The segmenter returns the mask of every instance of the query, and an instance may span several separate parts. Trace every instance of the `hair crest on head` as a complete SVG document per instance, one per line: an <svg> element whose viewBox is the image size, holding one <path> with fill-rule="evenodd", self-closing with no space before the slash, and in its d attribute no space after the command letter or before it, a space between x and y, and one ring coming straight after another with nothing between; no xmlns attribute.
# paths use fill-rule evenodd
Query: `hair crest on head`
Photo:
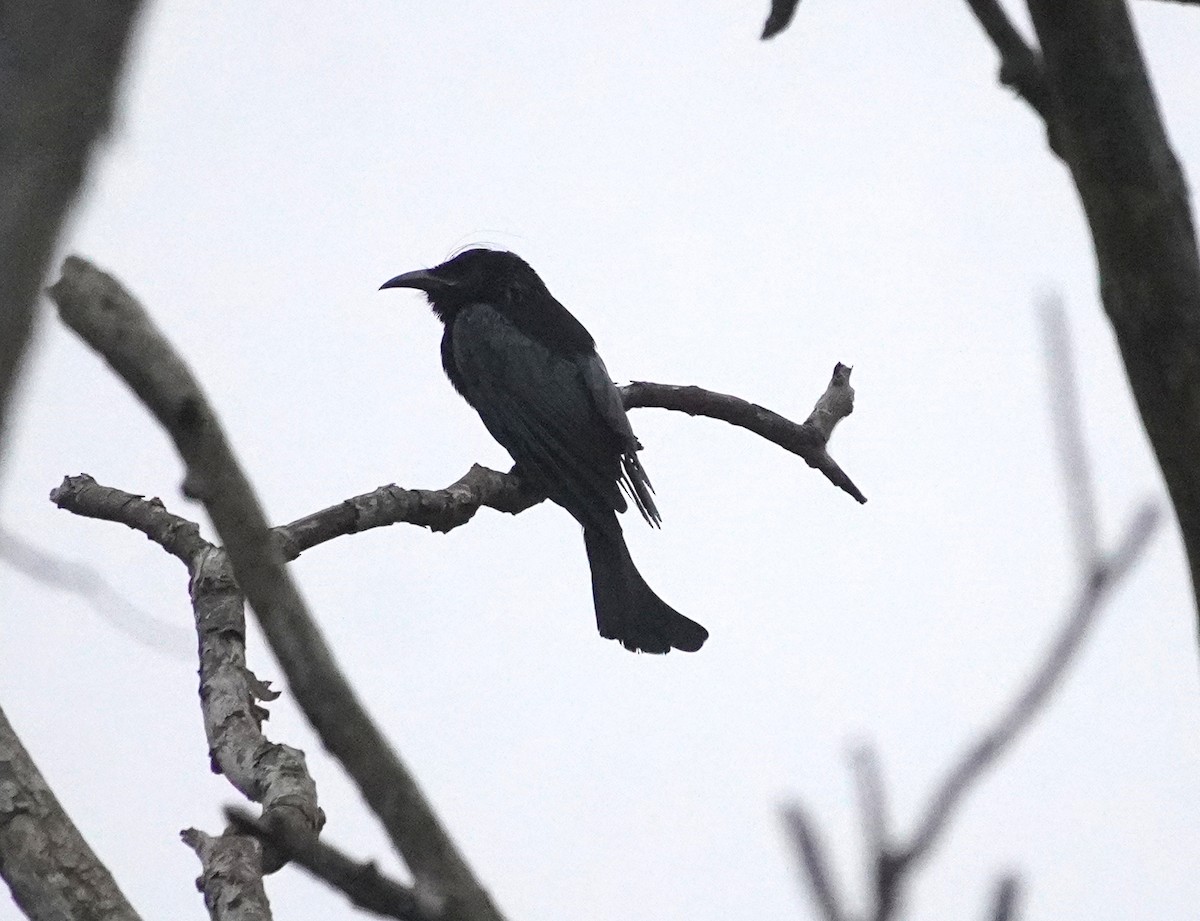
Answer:
<svg viewBox="0 0 1200 921"><path fill-rule="evenodd" d="M493 240L485 239L480 239L478 235L489 234L505 235L522 242L525 238L516 234L509 234L503 231L492 230L490 231L478 231L467 234L459 238L458 245L444 257L443 261L449 261L464 252L473 249L483 249L497 251L508 251L510 247Z"/></svg>

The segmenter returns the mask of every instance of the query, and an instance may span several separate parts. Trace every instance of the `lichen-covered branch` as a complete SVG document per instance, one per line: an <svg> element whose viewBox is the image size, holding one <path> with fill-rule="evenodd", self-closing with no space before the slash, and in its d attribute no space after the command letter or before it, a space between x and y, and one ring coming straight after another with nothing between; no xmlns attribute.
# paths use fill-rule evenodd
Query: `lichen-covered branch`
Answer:
<svg viewBox="0 0 1200 921"><path fill-rule="evenodd" d="M516 514L542 501L542 497L524 490L520 478L475 464L463 477L444 489L435 491L403 488L392 484L352 498L274 529L284 559L293 560L306 550L340 536L399 523L408 523L429 528L436 532L447 532L470 521L479 508L485 507Z"/></svg>
<svg viewBox="0 0 1200 921"><path fill-rule="evenodd" d="M200 552L213 546L201 536L197 524L167 511L160 499L145 497L98 484L91 476L82 475L65 477L61 484L50 492L50 499L58 507L87 517L118 522L138 531L189 567Z"/></svg>
<svg viewBox="0 0 1200 921"><path fill-rule="evenodd" d="M245 653L245 603L223 552L212 547L202 551L192 563L191 593L200 651L200 694L205 730L214 767L251 801L262 803L264 823L287 829L292 838L314 840L325 822L319 806L315 784L306 767L303 751L267 740L260 726L266 714L257 701L273 700L279 696L249 670ZM262 863L268 874L283 865L281 855L270 851Z"/></svg>
<svg viewBox="0 0 1200 921"><path fill-rule="evenodd" d="M202 892L212 921L271 921L272 916L263 884L262 845L255 837L229 832L214 837L192 827L180 833L181 839L195 852L201 863L203 873L197 880L197 889Z"/></svg>
<svg viewBox="0 0 1200 921"><path fill-rule="evenodd" d="M239 591L224 552L201 537L197 525L167 511L160 501L102 486L89 476L67 477L50 495L57 506L83 516L118 522L141 532L185 563L189 571L191 597L198 639L201 710L213 768L249 799L262 804L264 823L285 828L292 837L314 838L324 822L315 785L306 768L302 751L267 740L260 729L264 712L257 702L279 696L251 673L245 657L244 597ZM280 866L279 855L273 852L267 855L266 868L269 873Z"/></svg>
<svg viewBox="0 0 1200 921"><path fill-rule="evenodd" d="M0 871L18 908L32 921L61 921L68 918L80 921L139 921L139 917L64 811L5 716L0 709Z"/></svg>

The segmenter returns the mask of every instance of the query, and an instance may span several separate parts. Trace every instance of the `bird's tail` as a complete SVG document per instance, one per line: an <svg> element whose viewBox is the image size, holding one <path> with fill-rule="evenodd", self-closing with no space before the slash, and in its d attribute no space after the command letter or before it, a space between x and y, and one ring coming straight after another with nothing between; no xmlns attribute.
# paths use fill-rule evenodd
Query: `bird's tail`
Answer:
<svg viewBox="0 0 1200 921"><path fill-rule="evenodd" d="M604 531L594 528L585 528L584 535L590 567L597 624L601 637L619 640L628 650L652 653L667 653L673 648L689 652L699 650L709 635L704 627L680 614L660 599L643 580L633 562L619 528Z"/></svg>

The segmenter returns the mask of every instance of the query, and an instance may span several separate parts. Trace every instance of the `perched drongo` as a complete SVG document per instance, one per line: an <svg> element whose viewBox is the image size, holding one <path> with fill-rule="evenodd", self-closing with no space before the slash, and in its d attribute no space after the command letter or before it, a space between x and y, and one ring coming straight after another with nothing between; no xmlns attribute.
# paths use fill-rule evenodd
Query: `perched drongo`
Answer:
<svg viewBox="0 0 1200 921"><path fill-rule="evenodd" d="M702 626L673 610L648 587L630 557L616 513L628 509L623 490L652 527L660 523L649 480L636 454L641 447L632 430L619 394L595 348L594 340L578 320L550 294L545 284L526 262L511 252L473 248L436 267L401 274L381 286L422 290L445 328L441 344L442 364L453 386L478 413L489 432L511 454L518 475L533 488L567 510L582 527L590 567L597 625L601 636L618 640L629 650L656 653L699 650L709 634Z"/></svg>

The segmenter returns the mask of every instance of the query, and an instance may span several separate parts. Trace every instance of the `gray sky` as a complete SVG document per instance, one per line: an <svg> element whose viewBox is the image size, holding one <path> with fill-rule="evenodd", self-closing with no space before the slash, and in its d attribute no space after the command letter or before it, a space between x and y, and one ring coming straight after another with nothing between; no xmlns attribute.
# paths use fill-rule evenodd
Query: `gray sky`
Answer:
<svg viewBox="0 0 1200 921"><path fill-rule="evenodd" d="M1067 171L1049 155L1036 117L995 82L996 58L964 4L806 3L782 38L758 43L766 3L668 0L623 11L599 3L390 3L154 4L133 54L121 115L64 245L114 272L142 299L201 376L274 520L283 522L388 482L431 488L448 485L476 461L503 468L509 460L443 378L437 354L440 326L415 294L375 291L392 274L441 261L463 243L484 242L519 251L591 331L614 377L708 386L804 418L838 360L854 365L857 410L835 433L834 455L871 500L861 508L794 457L737 429L651 409L632 414L665 521L661 534L625 519L631 552L654 589L713 634L698 655L635 656L596 636L582 539L569 515L545 505L514 518L487 511L450 536L399 527L339 540L302 557L295 571L337 654L487 885L514 920L810 917L776 818L781 801L801 796L828 833L843 881L860 882L859 827L845 753L859 739L878 744L898 825L905 830L950 761L1007 700L1041 653L1076 582L1050 427L1035 303L1060 291L1072 322L1105 536L1113 537L1143 497L1166 499L1099 305L1090 242ZM123 527L70 517L45 499L64 474L85 473L198 517L179 493L180 466L164 436L98 359L48 317L40 332L2 485L7 525L41 546L94 567L140 610L179 630L170 655L134 642L81 601L5 572L1 585L0 699L59 796L145 917L204 918L194 855L175 836L189 824L215 831L234 790L209 772L195 692L185 574L177 562ZM1190 918L1200 897L1200 716L1195 619L1174 519L1112 605L1048 714L968 802L912 896L912 918L978 918L999 871L1024 875L1029 918ZM1200 162L1200 20L1193 9L1149 1L1134 8L1172 140L1186 169ZM306 749L328 817L327 839L392 866L381 833L285 697L271 706L270 737ZM267 883L278 919L325 918L344 902L288 870ZM249 658L260 678L282 679L256 633Z"/></svg>

